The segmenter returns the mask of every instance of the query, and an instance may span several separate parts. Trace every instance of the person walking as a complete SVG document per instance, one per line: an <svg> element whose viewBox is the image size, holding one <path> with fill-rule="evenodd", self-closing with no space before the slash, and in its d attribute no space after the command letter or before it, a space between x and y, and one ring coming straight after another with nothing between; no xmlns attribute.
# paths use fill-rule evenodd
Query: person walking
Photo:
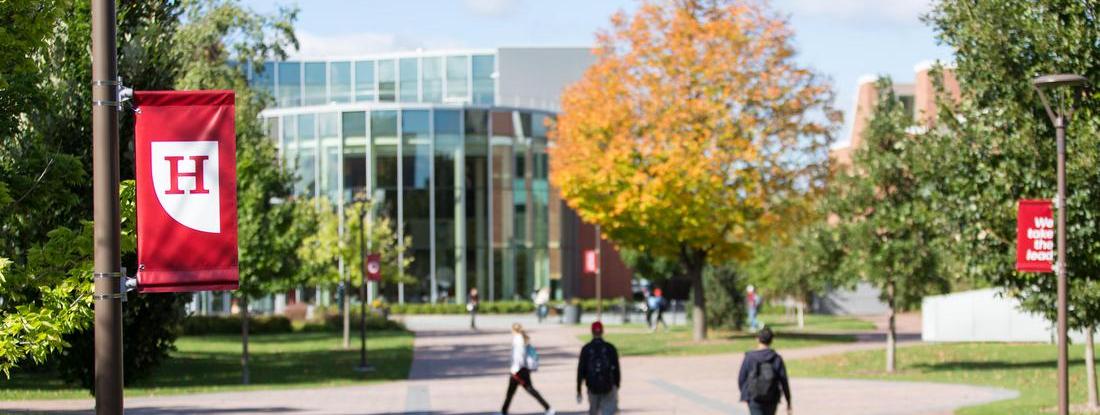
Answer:
<svg viewBox="0 0 1100 415"><path fill-rule="evenodd" d="M738 381L740 392L740 400L747 404L751 415L775 415L781 398L785 399L787 406L787 414L792 415L791 393L786 368L782 357L771 348L774 335L770 328L764 327L757 334L758 345L756 350L747 352L743 359L739 374Z"/></svg>
<svg viewBox="0 0 1100 415"><path fill-rule="evenodd" d="M621 381L621 376L617 350L612 344L602 340L603 326L601 322L597 321L591 325L592 340L582 347L578 365L576 390L578 403L582 402L582 382L588 388L589 415L611 415L617 413L617 395Z"/></svg>
<svg viewBox="0 0 1100 415"><path fill-rule="evenodd" d="M664 321L663 316L664 311L668 308L668 301L663 296L662 289L658 288L654 290L653 294L650 298L650 306L655 309L656 316L650 328L651 331L656 331L659 326L663 326L665 331L668 331L668 324Z"/></svg>
<svg viewBox="0 0 1100 415"><path fill-rule="evenodd" d="M479 304L479 296L478 291L476 287L469 289L468 301L466 307L469 313L470 317L470 330L476 330L476 315L478 310Z"/></svg>
<svg viewBox="0 0 1100 415"><path fill-rule="evenodd" d="M542 323L548 315L549 311L549 303L551 294L549 287L542 287L541 289L537 290L534 296L534 301L538 323Z"/></svg>
<svg viewBox="0 0 1100 415"><path fill-rule="evenodd" d="M759 322L757 317L760 305L762 300L760 296L756 291L754 285L748 285L746 289L746 295L745 299L748 317L748 321L750 330L755 331L759 328Z"/></svg>
<svg viewBox="0 0 1100 415"><path fill-rule="evenodd" d="M552 415L556 413L534 387L531 378L531 372L536 371L538 367L538 354L530 343L530 337L519 323L513 323L512 328L513 335L509 383L505 399L500 414L507 415L513 397L518 386L522 386L528 393L534 397L545 410L546 415Z"/></svg>

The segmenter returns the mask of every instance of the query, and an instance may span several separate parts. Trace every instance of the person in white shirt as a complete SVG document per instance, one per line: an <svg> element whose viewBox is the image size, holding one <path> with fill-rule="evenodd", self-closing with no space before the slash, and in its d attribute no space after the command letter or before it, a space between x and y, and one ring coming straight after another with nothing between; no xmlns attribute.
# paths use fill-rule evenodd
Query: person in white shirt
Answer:
<svg viewBox="0 0 1100 415"><path fill-rule="evenodd" d="M507 415L513 397L518 386L521 386L538 401L545 410L547 415L552 415L556 413L534 387L531 378L531 370L537 370L537 356L530 345L530 338L519 323L513 323L512 328L513 335L510 374L506 397L501 410L501 414Z"/></svg>

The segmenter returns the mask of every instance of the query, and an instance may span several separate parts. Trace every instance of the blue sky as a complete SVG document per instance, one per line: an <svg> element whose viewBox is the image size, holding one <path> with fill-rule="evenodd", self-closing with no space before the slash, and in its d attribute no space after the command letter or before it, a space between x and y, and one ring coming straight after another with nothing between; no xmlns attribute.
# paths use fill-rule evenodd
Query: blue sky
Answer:
<svg viewBox="0 0 1100 415"><path fill-rule="evenodd" d="M298 56L352 55L396 50L452 48L493 48L503 46L592 46L595 31L608 26L608 17L617 10L631 11L638 4L633 0L416 0L242 0L245 4L261 12L271 12L281 5L297 5L300 10L297 28L302 47ZM772 7L788 16L795 33L795 43L799 53L797 60L831 78L837 95L836 107L845 112L847 122L858 78L866 74L890 75L898 82L911 82L915 65L926 60L950 60L951 50L937 45L932 30L918 19L930 7L928 0L771 0ZM841 144L847 140L847 125L839 136Z"/></svg>

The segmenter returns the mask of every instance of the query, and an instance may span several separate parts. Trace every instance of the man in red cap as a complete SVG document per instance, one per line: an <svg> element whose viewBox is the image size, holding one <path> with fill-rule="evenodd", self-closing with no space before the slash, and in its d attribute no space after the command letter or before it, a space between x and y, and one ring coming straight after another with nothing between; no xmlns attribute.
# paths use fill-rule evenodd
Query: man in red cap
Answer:
<svg viewBox="0 0 1100 415"><path fill-rule="evenodd" d="M603 326L601 322L597 321L591 325L592 340L583 347L580 354L577 376L577 400L579 404L582 399L581 391L582 381L588 387L589 415L611 415L617 413L617 394L621 379L620 367L616 348L611 344L603 340Z"/></svg>

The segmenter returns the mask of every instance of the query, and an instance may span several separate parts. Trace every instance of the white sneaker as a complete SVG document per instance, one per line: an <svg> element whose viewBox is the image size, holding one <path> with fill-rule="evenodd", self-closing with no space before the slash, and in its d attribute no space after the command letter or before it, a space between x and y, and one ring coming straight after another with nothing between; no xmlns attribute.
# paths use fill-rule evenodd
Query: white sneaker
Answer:
<svg viewBox="0 0 1100 415"><path fill-rule="evenodd" d="M556 412L553 408L546 410L546 415L555 415L556 413Z"/></svg>

